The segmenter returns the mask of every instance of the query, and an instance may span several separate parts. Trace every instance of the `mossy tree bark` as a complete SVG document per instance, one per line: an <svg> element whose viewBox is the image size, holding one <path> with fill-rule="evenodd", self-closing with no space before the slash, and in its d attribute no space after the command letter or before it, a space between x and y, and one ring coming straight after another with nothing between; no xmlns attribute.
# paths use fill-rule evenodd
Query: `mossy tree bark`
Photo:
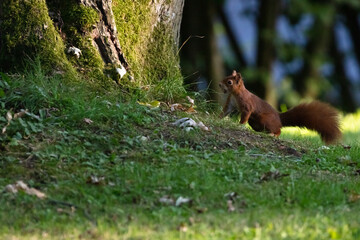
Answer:
<svg viewBox="0 0 360 240"><path fill-rule="evenodd" d="M69 0L65 1L59 0L1 0L0 5L0 71L12 71L23 66L22 60L38 56L49 71L65 71L71 68L92 76L97 79L101 76L106 77L105 71L115 68L120 64L131 71L131 75L142 85L152 85L156 81L161 81L165 78L181 78L177 53L179 34L184 0L143 0L139 1L127 0ZM67 53L68 48L73 46L81 50L81 55L73 56ZM176 83L182 85L182 78Z"/></svg>
<svg viewBox="0 0 360 240"><path fill-rule="evenodd" d="M89 7L95 10L99 16L97 24L93 25L93 29L90 34L93 40L93 45L97 47L98 51L103 59L104 63L108 64L121 65L128 69L128 62L127 62L122 52L120 44L118 39L116 26L114 16L112 9L112 1L106 0L80 0L80 4L84 6Z"/></svg>

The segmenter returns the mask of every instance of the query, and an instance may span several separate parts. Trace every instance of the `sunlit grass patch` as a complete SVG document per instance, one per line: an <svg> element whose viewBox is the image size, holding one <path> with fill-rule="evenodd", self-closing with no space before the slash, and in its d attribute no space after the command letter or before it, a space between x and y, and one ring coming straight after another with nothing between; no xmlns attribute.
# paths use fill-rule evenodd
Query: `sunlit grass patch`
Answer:
<svg viewBox="0 0 360 240"><path fill-rule="evenodd" d="M343 117L341 123L342 121L342 128L344 132L360 132L360 110L356 111L358 112L352 114L348 114Z"/></svg>
<svg viewBox="0 0 360 240"><path fill-rule="evenodd" d="M323 144L319 135L317 132L304 128L294 127L286 127L281 129L281 132L280 139L300 141L300 143L305 145L309 144L310 146Z"/></svg>
<svg viewBox="0 0 360 240"><path fill-rule="evenodd" d="M352 114L348 114L343 117L341 122L341 126L343 133L343 140L345 144L353 144L360 145L360 110L356 111L358 112Z"/></svg>
<svg viewBox="0 0 360 240"><path fill-rule="evenodd" d="M347 114L341 117L340 124L343 135L341 143L349 145L360 145L360 110L355 113L351 114ZM287 127L282 129L282 133L280 137L281 139L292 140L300 141L305 144L310 144L310 146L315 145L323 145L320 138L319 134L314 131L309 130L305 128L293 127Z"/></svg>

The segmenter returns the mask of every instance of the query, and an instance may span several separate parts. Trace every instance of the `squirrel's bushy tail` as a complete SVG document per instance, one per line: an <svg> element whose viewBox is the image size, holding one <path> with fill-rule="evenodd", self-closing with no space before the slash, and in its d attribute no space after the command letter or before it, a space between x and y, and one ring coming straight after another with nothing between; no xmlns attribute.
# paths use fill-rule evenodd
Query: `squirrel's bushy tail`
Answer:
<svg viewBox="0 0 360 240"><path fill-rule="evenodd" d="M308 128L308 129L317 131L320 135L322 139L326 144L330 144L341 138L341 133L339 123L339 116L336 109L325 103L314 101L315 102L301 104L293 108L286 112L280 114L281 122L283 126L295 126Z"/></svg>

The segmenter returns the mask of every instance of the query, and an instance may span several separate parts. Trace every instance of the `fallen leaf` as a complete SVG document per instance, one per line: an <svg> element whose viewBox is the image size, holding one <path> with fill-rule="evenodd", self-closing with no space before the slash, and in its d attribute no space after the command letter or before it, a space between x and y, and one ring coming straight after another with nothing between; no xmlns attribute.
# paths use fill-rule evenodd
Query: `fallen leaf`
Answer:
<svg viewBox="0 0 360 240"><path fill-rule="evenodd" d="M188 110L184 107L183 106L182 104L174 103L176 104L171 104L170 107L170 111L173 111L171 112L178 110L184 111Z"/></svg>
<svg viewBox="0 0 360 240"><path fill-rule="evenodd" d="M94 122L92 120L88 118L84 118L83 121L88 124L92 124Z"/></svg>
<svg viewBox="0 0 360 240"><path fill-rule="evenodd" d="M178 230L182 232L186 232L188 229L188 228L185 223L181 223L177 228Z"/></svg>
<svg viewBox="0 0 360 240"><path fill-rule="evenodd" d="M349 195L349 200L348 198L349 202L353 203L358 201L359 199L360 201L360 194L354 193L354 192Z"/></svg>
<svg viewBox="0 0 360 240"><path fill-rule="evenodd" d="M105 177L90 176L87 180L88 185L89 184L100 185L104 185L105 183Z"/></svg>
<svg viewBox="0 0 360 240"><path fill-rule="evenodd" d="M160 101L155 100L153 101L152 101L149 103L152 108L156 108L160 106Z"/></svg>
<svg viewBox="0 0 360 240"><path fill-rule="evenodd" d="M160 107L160 101L154 100L155 101L147 102L139 102L139 101L137 102L138 104L152 108L156 108Z"/></svg>
<svg viewBox="0 0 360 240"><path fill-rule="evenodd" d="M34 188L30 188L22 181L20 180L15 183L17 184L10 184L5 187L6 192L7 191L15 194L16 193L19 191L23 191L27 194L30 195L34 195L39 198L41 199L46 198L46 194Z"/></svg>
<svg viewBox="0 0 360 240"><path fill-rule="evenodd" d="M185 110L185 112L190 113L196 113L197 112L192 106L190 107L189 108Z"/></svg>
<svg viewBox="0 0 360 240"><path fill-rule="evenodd" d="M19 190L24 190L24 191L28 189L28 187L24 182L20 180L21 181L17 181L15 186L17 186L15 187Z"/></svg>
<svg viewBox="0 0 360 240"><path fill-rule="evenodd" d="M62 208L58 208L55 210L59 213L65 212L66 211Z"/></svg>
<svg viewBox="0 0 360 240"><path fill-rule="evenodd" d="M9 122L4 128L3 126L2 133L3 134L5 134L6 131L8 126L9 126Z"/></svg>
<svg viewBox="0 0 360 240"><path fill-rule="evenodd" d="M188 101L192 104L193 107L194 103L194 100L190 97L188 96L186 97Z"/></svg>
<svg viewBox="0 0 360 240"><path fill-rule="evenodd" d="M199 122L198 125L198 127L202 130L206 131L210 131L210 129L201 122Z"/></svg>
<svg viewBox="0 0 360 240"><path fill-rule="evenodd" d="M20 118L21 118L26 115L27 111L28 112L27 108L26 110L23 110L17 113L15 113L13 118L15 119Z"/></svg>
<svg viewBox="0 0 360 240"><path fill-rule="evenodd" d="M236 210L234 206L233 205L233 201L231 200L227 200L227 208L229 212L234 212Z"/></svg>
<svg viewBox="0 0 360 240"><path fill-rule="evenodd" d="M8 111L6 115L6 119L8 122L9 124L10 122L11 121L13 117L11 111L12 110Z"/></svg>
<svg viewBox="0 0 360 240"><path fill-rule="evenodd" d="M5 188L6 191L12 193L17 193L18 191L15 185L11 184L8 184Z"/></svg>
<svg viewBox="0 0 360 240"><path fill-rule="evenodd" d="M34 188L29 188L26 190L24 191L29 195L34 195L39 198L41 199L46 198L46 195L40 191Z"/></svg>
<svg viewBox="0 0 360 240"><path fill-rule="evenodd" d="M177 207L182 205L185 204L190 203L191 201L191 199L189 198L185 198L181 196L176 200L175 206L177 206Z"/></svg>
<svg viewBox="0 0 360 240"><path fill-rule="evenodd" d="M164 196L159 199L159 202L165 204L169 205L173 205L174 203L174 199L170 197L167 195Z"/></svg>
<svg viewBox="0 0 360 240"><path fill-rule="evenodd" d="M176 103L172 104L168 103L167 104L170 109L172 112L177 110L189 113L194 113L198 112L194 109L194 100L188 96L187 95L187 99L190 103L190 105L189 107L182 105L184 104Z"/></svg>

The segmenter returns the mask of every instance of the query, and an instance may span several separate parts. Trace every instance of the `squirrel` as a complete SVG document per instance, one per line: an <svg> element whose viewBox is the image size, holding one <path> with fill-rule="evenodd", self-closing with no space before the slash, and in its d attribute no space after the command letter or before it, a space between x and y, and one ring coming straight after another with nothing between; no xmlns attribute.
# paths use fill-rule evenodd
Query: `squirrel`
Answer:
<svg viewBox="0 0 360 240"><path fill-rule="evenodd" d="M263 131L271 134L277 137L281 134L281 127L294 126L303 127L314 130L320 134L322 140L327 144L335 143L342 135L339 125L339 116L336 110L328 104L322 102L316 101L309 103L304 103L292 108L286 112L280 113L274 109L271 105L266 102L246 89L241 74L234 70L232 74L224 79L222 81L219 85L225 94L229 93L222 111L220 118L223 118L232 112L236 109L241 113L241 118L240 123L244 125L247 121L253 129L258 132Z"/></svg>

